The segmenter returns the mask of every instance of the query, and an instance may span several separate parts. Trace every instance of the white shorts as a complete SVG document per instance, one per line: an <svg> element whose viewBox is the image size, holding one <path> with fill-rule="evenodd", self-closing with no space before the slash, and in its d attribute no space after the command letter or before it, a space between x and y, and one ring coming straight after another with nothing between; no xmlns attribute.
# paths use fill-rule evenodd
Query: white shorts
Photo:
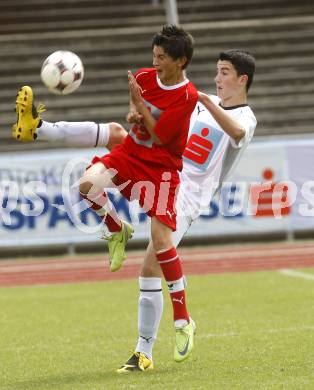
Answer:
<svg viewBox="0 0 314 390"><path fill-rule="evenodd" d="M202 213L203 207L208 207L212 196L213 190L212 183L209 182L202 186L195 181L189 179L183 170L180 174L181 183L179 193L176 202L177 224L177 229L172 235L174 246L177 247L194 220ZM204 191L205 197L203 197L202 192L198 190L203 188L207 191Z"/></svg>
<svg viewBox="0 0 314 390"><path fill-rule="evenodd" d="M182 216L177 216L177 227L176 231L172 232L172 238L174 246L175 247L177 247L184 236L188 230L192 223L194 219L193 220L191 216L184 216L180 215Z"/></svg>
<svg viewBox="0 0 314 390"><path fill-rule="evenodd" d="M179 194L176 203L177 223L176 230L172 234L173 243L176 248L188 230L194 220L199 216L200 212L199 202L197 200L192 194L186 191L179 192Z"/></svg>

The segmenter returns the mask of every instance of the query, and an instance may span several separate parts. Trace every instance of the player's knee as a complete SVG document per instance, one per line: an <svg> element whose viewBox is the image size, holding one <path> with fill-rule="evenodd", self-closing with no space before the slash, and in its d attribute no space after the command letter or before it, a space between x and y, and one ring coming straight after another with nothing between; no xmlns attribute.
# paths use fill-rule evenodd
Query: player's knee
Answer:
<svg viewBox="0 0 314 390"><path fill-rule="evenodd" d="M141 269L140 276L143 277L152 277L156 275L154 275L154 271L153 267L149 266L143 265Z"/></svg>
<svg viewBox="0 0 314 390"><path fill-rule="evenodd" d="M86 197L91 191L93 187L93 184L89 174L89 170L87 170L81 178L80 181L79 187L79 191L81 195Z"/></svg>
<svg viewBox="0 0 314 390"><path fill-rule="evenodd" d="M93 184L89 182L90 181L84 179L84 177L83 177L79 186L79 190L81 195L85 197L87 196L91 189L93 185Z"/></svg>
<svg viewBox="0 0 314 390"><path fill-rule="evenodd" d="M98 162L98 163L94 164L86 170L80 180L79 191L84 196L89 195L95 198L104 192L104 188L108 187L112 187L111 174L107 169L102 163Z"/></svg>
<svg viewBox="0 0 314 390"><path fill-rule="evenodd" d="M172 243L169 241L168 237L165 237L159 234L152 234L152 237L153 245L155 253L161 251L168 249L169 249L172 247Z"/></svg>
<svg viewBox="0 0 314 390"><path fill-rule="evenodd" d="M151 234L154 251L155 253L161 251L168 249L169 249L173 246L171 233L171 229L162 223L161 223L154 218L154 223L152 220L152 227Z"/></svg>
<svg viewBox="0 0 314 390"><path fill-rule="evenodd" d="M119 144L123 143L124 140L127 135L127 133L125 129L118 123L114 122L111 122L109 125L110 132L108 146L112 147L111 148Z"/></svg>
<svg viewBox="0 0 314 390"><path fill-rule="evenodd" d="M141 277L161 277L161 270L159 265L156 260L156 263L148 263L148 264L144 262L144 263L142 266L140 274Z"/></svg>

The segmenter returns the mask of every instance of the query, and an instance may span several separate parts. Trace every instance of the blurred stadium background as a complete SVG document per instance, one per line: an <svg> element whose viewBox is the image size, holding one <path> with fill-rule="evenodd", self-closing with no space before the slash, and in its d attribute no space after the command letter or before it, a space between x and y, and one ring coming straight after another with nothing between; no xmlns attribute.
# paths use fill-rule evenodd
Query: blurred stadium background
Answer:
<svg viewBox="0 0 314 390"><path fill-rule="evenodd" d="M0 153L3 161L10 165L10 158L19 156L19 152L33 152L35 157L40 150L65 148L63 144L47 143L24 144L11 139L11 124L15 121L14 104L16 91L23 85L31 85L34 90L36 102L43 102L48 107L43 119L54 122L60 120L73 121L90 120L98 122L117 121L126 125L125 118L129 99L126 78L127 68L134 70L142 66L150 66L152 60L150 44L152 35L164 24L176 17L176 13L166 12L170 5L177 3L177 13L180 23L195 36L196 51L187 75L201 91L215 93L214 82L216 56L221 50L236 47L246 48L256 56L257 70L253 87L249 96L249 102L256 114L258 121L255 140L305 140L305 144L312 139L314 127L314 3L310 0L222 0L218 2L213 0L125 0L119 1L109 0L0 0L0 112ZM50 53L60 49L72 50L80 56L85 66L85 78L82 85L75 93L65 96L55 96L46 89L40 79L40 69L43 61ZM261 178L267 167L261 167L256 177ZM312 236L312 226L305 229ZM288 178L274 175L275 180ZM255 239L259 234L259 229L255 230ZM283 238L288 232L283 229ZM216 235L213 240L217 241L220 237ZM291 227L287 235L291 237ZM289 146L293 151L293 143ZM298 155L304 154L302 149ZM273 231L268 236L273 237ZM284 171L285 160L282 165Z"/></svg>
<svg viewBox="0 0 314 390"><path fill-rule="evenodd" d="M1 152L31 149L35 146L24 145L11 140L10 125L14 120L13 110L15 91L22 85L29 84L34 87L36 99L45 103L49 109L44 117L50 121L69 120L119 121L125 124L125 115L128 105L128 94L126 80L126 71L131 65L134 70L143 65L151 66L150 44L152 35L167 21L163 0L44 0L0 0L0 37L1 49L0 73L1 115L0 120ZM310 0L222 0L178 0L177 4L180 23L194 35L196 43L195 55L189 70L189 76L200 90L215 92L213 78L217 53L223 49L234 47L245 47L255 54L258 66L254 86L250 95L250 103L256 113L259 123L256 136L274 136L312 134L314 118L313 102L314 98L314 3ZM40 69L43 61L49 54L59 49L68 49L80 54L86 69L85 81L77 92L66 97L52 96L40 82ZM52 144L36 144L35 148L51 148Z"/></svg>
<svg viewBox="0 0 314 390"><path fill-rule="evenodd" d="M314 217L301 218L297 210L306 197L309 216L314 208L310 185L293 207L285 206L281 197L276 201L284 218L277 220L269 200L275 190L273 186L257 204L257 218L244 216L231 218L221 216L216 202L209 217L198 218L192 238L208 243L235 239L236 245L227 245L179 248L185 272L189 277L188 297L191 312L198 325L195 351L189 360L181 367L172 362L173 332L170 304L166 303L154 356L155 370L144 375L119 376L114 372L125 360L137 337L137 310L138 288L134 279L139 272L143 251L131 251L121 273L110 273L104 263L103 247L100 254L28 258L29 254L42 254L45 249L34 244L43 241L50 252L67 248L71 252L75 244L88 251L101 249L94 239L87 243L84 235L74 230L66 216L50 205L60 198L58 178L67 158L79 156L81 151L71 151L60 144L43 143L23 144L11 139L11 124L15 121L14 106L16 91L23 85L32 85L37 101L45 103L48 109L44 116L47 121L67 120L118 121L124 124L128 105L126 70L151 65L151 36L169 20L166 9L173 0L0 0L0 207L0 258L9 255L15 259L0 260L0 390L9 390L164 389L179 390L282 389L314 389L313 362L313 284L314 276L313 241L300 241L243 244L242 240L313 237ZM176 0L180 23L195 36L196 50L188 75L200 90L216 93L213 81L217 52L234 47L248 48L257 58L257 72L249 100L258 120L255 140L236 174L236 180L252 182L273 175L274 181L295 180L299 189L306 180L311 180L314 163L314 1L309 0ZM51 95L39 80L42 61L51 53L60 49L75 51L85 64L85 79L77 92L67 96ZM40 177L41 167L46 167L49 181L44 216L24 218L20 211L21 203L11 210L13 224L5 223L5 205L2 182L8 179L24 185L29 178ZM148 226L142 223L141 232L148 231Z"/></svg>

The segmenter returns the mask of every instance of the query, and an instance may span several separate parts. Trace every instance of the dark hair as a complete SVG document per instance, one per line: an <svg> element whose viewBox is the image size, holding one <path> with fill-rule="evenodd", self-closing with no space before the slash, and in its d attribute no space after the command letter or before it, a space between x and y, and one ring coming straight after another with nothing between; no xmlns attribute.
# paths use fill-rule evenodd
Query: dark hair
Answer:
<svg viewBox="0 0 314 390"><path fill-rule="evenodd" d="M162 47L169 56L175 60L184 57L188 58L183 68L184 69L187 67L191 60L193 55L194 43L193 37L182 28L178 26L174 25L164 25L161 32L157 33L153 38L152 43L152 49L155 45Z"/></svg>
<svg viewBox="0 0 314 390"><path fill-rule="evenodd" d="M248 75L248 80L246 86L246 91L248 91L253 81L255 69L255 60L254 56L245 50L239 49L231 49L220 53L218 59L218 60L231 62L237 72L238 76L244 75Z"/></svg>

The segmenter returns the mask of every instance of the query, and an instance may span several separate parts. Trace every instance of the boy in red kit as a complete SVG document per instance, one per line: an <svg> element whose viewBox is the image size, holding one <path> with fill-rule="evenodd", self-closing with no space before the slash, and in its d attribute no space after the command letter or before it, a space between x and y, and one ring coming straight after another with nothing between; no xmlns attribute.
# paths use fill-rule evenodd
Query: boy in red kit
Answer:
<svg viewBox="0 0 314 390"><path fill-rule="evenodd" d="M112 181L127 199L137 198L151 219L151 233L154 250L169 289L173 307L176 332L175 360L180 361L186 359L193 347L193 340L195 325L189 316L185 301L184 280L180 260L172 241L171 233L176 230L175 196L180 181L178 171L182 169L182 155L186 144L191 114L196 104L198 97L197 91L185 76L184 70L192 58L193 50L193 38L181 28L174 26L165 26L162 31L153 38L153 69L141 69L133 75L128 71L130 95L130 110L127 120L134 125L123 144L116 147L108 154L102 157L96 157L81 179L80 192L89 202L98 215L102 216L110 234L108 238L110 257L110 270L115 271L120 268L125 258L125 246L133 231L132 227L125 222L120 220L115 210L111 207L103 189L112 186ZM153 364L151 360L143 356L147 368Z"/></svg>

